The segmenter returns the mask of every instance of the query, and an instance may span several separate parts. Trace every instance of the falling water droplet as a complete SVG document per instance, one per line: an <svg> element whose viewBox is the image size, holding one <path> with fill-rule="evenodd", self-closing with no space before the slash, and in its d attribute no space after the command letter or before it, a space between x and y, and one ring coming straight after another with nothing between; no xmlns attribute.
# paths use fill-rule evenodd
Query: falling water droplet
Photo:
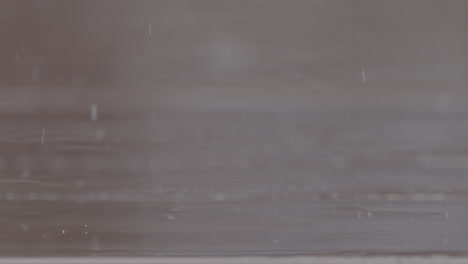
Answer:
<svg viewBox="0 0 468 264"><path fill-rule="evenodd" d="M93 103L91 106L90 112L90 116L92 121L97 121L98 117L98 107L96 103Z"/></svg>
<svg viewBox="0 0 468 264"><path fill-rule="evenodd" d="M447 213L446 211L444 215L445 219L449 219L450 218L450 214L447 210Z"/></svg>
<svg viewBox="0 0 468 264"><path fill-rule="evenodd" d="M90 246L92 250L98 251L102 250L101 245L101 244L100 240L98 236L94 235L91 240L91 244Z"/></svg>
<svg viewBox="0 0 468 264"><path fill-rule="evenodd" d="M38 65L34 65L32 69L31 77L33 81L37 81L39 77L39 69Z"/></svg>
<svg viewBox="0 0 468 264"><path fill-rule="evenodd" d="M367 78L365 69L362 69L361 72L361 77L363 84L366 84L367 82Z"/></svg>
<svg viewBox="0 0 468 264"><path fill-rule="evenodd" d="M166 217L167 219L173 221L171 220L175 220L175 216L171 214L170 214L166 215Z"/></svg>
<svg viewBox="0 0 468 264"><path fill-rule="evenodd" d="M43 146L45 141L45 132L46 134L45 128L42 129L41 142L42 147Z"/></svg>

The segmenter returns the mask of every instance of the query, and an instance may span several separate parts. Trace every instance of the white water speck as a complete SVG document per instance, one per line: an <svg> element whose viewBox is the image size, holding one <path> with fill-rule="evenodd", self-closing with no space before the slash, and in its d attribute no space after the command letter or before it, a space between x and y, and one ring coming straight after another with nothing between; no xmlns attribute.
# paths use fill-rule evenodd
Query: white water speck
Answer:
<svg viewBox="0 0 468 264"><path fill-rule="evenodd" d="M66 233L66 230L64 229L63 228L61 233L64 234Z"/></svg>
<svg viewBox="0 0 468 264"><path fill-rule="evenodd" d="M362 218L362 211L359 210L357 214L357 218L360 219Z"/></svg>
<svg viewBox="0 0 468 264"><path fill-rule="evenodd" d="M85 231L84 234L87 235L88 235L88 231Z"/></svg>
<svg viewBox="0 0 468 264"><path fill-rule="evenodd" d="M362 69L361 72L361 77L363 84L366 84L367 82L367 78L365 69Z"/></svg>
<svg viewBox="0 0 468 264"><path fill-rule="evenodd" d="M169 220L175 220L175 216L171 214L167 214L169 215L166 215L166 218Z"/></svg>
<svg viewBox="0 0 468 264"><path fill-rule="evenodd" d="M450 217L450 212L447 211L447 213L446 211L444 215L445 219L449 219Z"/></svg>
<svg viewBox="0 0 468 264"><path fill-rule="evenodd" d="M150 36L151 38L152 34L152 24L148 24L148 36Z"/></svg>
<svg viewBox="0 0 468 264"><path fill-rule="evenodd" d="M97 121L98 117L98 107L96 103L94 103L91 105L90 112L90 117L92 121Z"/></svg>
<svg viewBox="0 0 468 264"><path fill-rule="evenodd" d="M84 225L87 229L88 225L87 224Z"/></svg>

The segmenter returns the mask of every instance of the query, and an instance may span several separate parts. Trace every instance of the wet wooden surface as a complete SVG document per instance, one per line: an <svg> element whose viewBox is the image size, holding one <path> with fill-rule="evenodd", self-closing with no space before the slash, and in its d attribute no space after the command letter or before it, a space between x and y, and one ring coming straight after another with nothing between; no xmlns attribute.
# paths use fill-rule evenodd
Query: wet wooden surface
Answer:
<svg viewBox="0 0 468 264"><path fill-rule="evenodd" d="M467 88L468 6L466 1L400 0L253 1L177 0L158 1L90 0L1 0L0 5L0 256L107 256L345 254L463 254L468 247L467 225L468 215L468 122Z"/></svg>

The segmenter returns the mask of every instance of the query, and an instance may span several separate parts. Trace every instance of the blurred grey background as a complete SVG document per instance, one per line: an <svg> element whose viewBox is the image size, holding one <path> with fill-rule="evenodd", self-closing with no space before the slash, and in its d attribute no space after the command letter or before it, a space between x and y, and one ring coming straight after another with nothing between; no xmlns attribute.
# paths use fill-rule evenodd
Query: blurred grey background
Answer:
<svg viewBox="0 0 468 264"><path fill-rule="evenodd" d="M467 109L468 1L456 0L289 0L135 0L1 0L0 11L0 256L99 256L348 254L464 254L467 248L468 192L468 136Z"/></svg>

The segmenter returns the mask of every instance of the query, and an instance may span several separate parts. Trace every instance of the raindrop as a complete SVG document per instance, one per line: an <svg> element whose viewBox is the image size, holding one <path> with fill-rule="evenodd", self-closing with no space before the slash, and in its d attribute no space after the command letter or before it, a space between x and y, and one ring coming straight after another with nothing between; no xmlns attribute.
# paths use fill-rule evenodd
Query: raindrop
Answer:
<svg viewBox="0 0 468 264"><path fill-rule="evenodd" d="M62 229L61 233L64 234L66 233L65 229Z"/></svg>
<svg viewBox="0 0 468 264"><path fill-rule="evenodd" d="M20 223L20 227L21 231L25 232L29 231L29 225L25 223Z"/></svg>
<svg viewBox="0 0 468 264"><path fill-rule="evenodd" d="M404 243L406 247L413 247L414 245L410 242L409 238L405 238L405 243Z"/></svg>
<svg viewBox="0 0 468 264"><path fill-rule="evenodd" d="M90 245L92 250L98 251L102 250L100 240L98 236L94 235L91 240L91 245Z"/></svg>
<svg viewBox="0 0 468 264"><path fill-rule="evenodd" d="M449 219L450 218L450 214L447 210L447 213L446 211L444 215L445 219Z"/></svg>
<svg viewBox="0 0 468 264"><path fill-rule="evenodd" d="M21 178L24 180L29 178L30 174L30 170L29 169L25 169L25 171L24 169L21 175Z"/></svg>
<svg viewBox="0 0 468 264"><path fill-rule="evenodd" d="M337 200L338 198L338 193L334 192L333 193L332 192L330 196L333 200Z"/></svg>
<svg viewBox="0 0 468 264"><path fill-rule="evenodd" d="M360 219L362 218L362 211L359 210L357 214L357 218Z"/></svg>
<svg viewBox="0 0 468 264"><path fill-rule="evenodd" d="M38 65L34 65L32 69L31 77L33 81L37 81L39 77L39 69Z"/></svg>
<svg viewBox="0 0 468 264"><path fill-rule="evenodd" d="M361 72L361 77L363 84L366 84L367 82L367 78L365 69L362 69Z"/></svg>
<svg viewBox="0 0 468 264"><path fill-rule="evenodd" d="M98 107L96 103L94 103L91 105L90 112L90 117L92 121L97 121L98 117Z"/></svg>
<svg viewBox="0 0 468 264"><path fill-rule="evenodd" d="M175 220L175 216L171 214L170 214L166 215L166 217L167 219L173 221L171 220Z"/></svg>
<svg viewBox="0 0 468 264"><path fill-rule="evenodd" d="M42 129L41 142L42 147L43 146L45 141L45 132L46 134L45 128Z"/></svg>

